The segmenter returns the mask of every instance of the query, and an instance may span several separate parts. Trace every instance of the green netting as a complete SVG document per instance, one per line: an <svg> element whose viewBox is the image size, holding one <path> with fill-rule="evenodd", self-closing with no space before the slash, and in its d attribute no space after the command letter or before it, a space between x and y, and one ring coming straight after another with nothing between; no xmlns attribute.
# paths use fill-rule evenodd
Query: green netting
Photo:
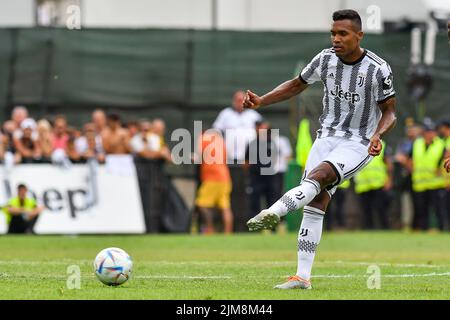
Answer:
<svg viewBox="0 0 450 320"><path fill-rule="evenodd" d="M9 30L0 29L0 44L1 42L0 49L0 120L1 118L2 110L6 109L8 102L8 96L10 71L11 47L11 31Z"/></svg>
<svg viewBox="0 0 450 320"><path fill-rule="evenodd" d="M240 32L230 31L88 29L79 30L53 29L0 29L0 116L4 118L12 105L24 103L29 106L33 115L38 117L57 112L73 114L75 123L80 123L89 117L93 107L118 108L131 119L137 114L151 118L160 110L164 110L164 117L169 119L169 129L181 124L188 127L193 119L203 119L211 124L219 110L230 103L232 93L239 88L250 88L258 93L264 93L283 81L292 77L297 66L308 62L318 51L329 46L329 35L325 33ZM407 71L409 65L410 35L406 34L366 35L362 44L390 62L394 72L400 120L415 115L415 107L409 98L406 87ZM448 106L450 95L448 88L450 77L450 65L448 41L444 33L437 36L436 59L433 90L426 101L427 115L437 118L450 114ZM261 112L286 134L290 134L287 117L288 110L295 110L296 102L286 102L278 106ZM320 84L309 89L301 102L314 121L321 110L322 88ZM17 55L12 55L14 38L17 44ZM7 100L9 89L12 88L10 105ZM12 56L17 62L11 67ZM397 136L403 134L398 126Z"/></svg>

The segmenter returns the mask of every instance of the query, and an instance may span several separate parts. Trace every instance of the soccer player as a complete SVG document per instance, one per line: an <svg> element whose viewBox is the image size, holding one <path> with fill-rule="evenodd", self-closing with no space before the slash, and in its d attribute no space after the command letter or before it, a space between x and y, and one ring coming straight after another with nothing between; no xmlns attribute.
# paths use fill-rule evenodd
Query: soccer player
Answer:
<svg viewBox="0 0 450 320"><path fill-rule="evenodd" d="M396 123L395 106L396 102L391 68L388 63L371 51L359 47L363 36L360 14L353 10L341 10L333 13L333 21L331 29L332 48L324 49L304 68L299 76L283 83L263 96L259 96L247 89L244 107L254 109L289 99L305 90L311 84L319 80L324 84L323 113L319 119L321 126L317 133L317 137L309 154L301 184L290 190L269 208L264 210L248 221L247 225L251 231L274 228L286 213L303 207L303 218L298 236L298 265L296 275L289 278L285 283L275 286L278 289L311 289L310 275L316 250L321 238L323 219L328 204L338 185L353 176L370 162L374 156L378 156L382 148L381 139Z"/></svg>

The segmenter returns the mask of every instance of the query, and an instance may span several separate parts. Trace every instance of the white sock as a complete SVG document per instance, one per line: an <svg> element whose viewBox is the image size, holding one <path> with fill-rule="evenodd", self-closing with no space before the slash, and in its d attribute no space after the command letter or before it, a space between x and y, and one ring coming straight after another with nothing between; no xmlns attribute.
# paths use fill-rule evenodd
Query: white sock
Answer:
<svg viewBox="0 0 450 320"><path fill-rule="evenodd" d="M294 211L298 209L303 207L314 199L321 191L320 185L317 181L310 179L304 179L300 185L288 191L275 203L271 206L268 210L277 214L281 217L284 216L289 212Z"/></svg>
<svg viewBox="0 0 450 320"><path fill-rule="evenodd" d="M309 280L311 276L311 271L315 255L316 249L321 239L323 220L325 212L319 209L305 205L304 210L302 223L298 235L298 263L296 275L306 280Z"/></svg>

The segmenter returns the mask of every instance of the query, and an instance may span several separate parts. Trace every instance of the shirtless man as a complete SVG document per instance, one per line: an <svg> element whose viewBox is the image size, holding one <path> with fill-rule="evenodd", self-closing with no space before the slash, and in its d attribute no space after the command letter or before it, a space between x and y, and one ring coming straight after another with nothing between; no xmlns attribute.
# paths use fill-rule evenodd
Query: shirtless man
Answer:
<svg viewBox="0 0 450 320"><path fill-rule="evenodd" d="M129 136L127 130L123 128L121 124L120 117L116 114L112 114L107 116L107 127L103 130L102 135L103 148L106 154L127 154L130 152L129 147Z"/></svg>

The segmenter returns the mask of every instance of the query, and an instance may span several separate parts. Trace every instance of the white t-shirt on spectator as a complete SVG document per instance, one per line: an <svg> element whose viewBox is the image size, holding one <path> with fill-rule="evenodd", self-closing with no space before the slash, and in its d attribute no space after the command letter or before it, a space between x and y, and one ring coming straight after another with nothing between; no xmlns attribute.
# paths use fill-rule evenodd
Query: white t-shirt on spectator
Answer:
<svg viewBox="0 0 450 320"><path fill-rule="evenodd" d="M88 149L88 144L87 139L85 136L81 136L75 140L75 148L77 152L81 154L85 153ZM95 136L95 150L97 154L104 153L102 142L102 139L100 135Z"/></svg>
<svg viewBox="0 0 450 320"><path fill-rule="evenodd" d="M13 133L13 138L19 140L22 138L23 134L23 133L22 129L16 129ZM34 130L31 135L31 139L34 141L37 141L39 136L37 131L35 130Z"/></svg>
<svg viewBox="0 0 450 320"><path fill-rule="evenodd" d="M247 145L256 138L255 125L256 122L262 120L262 116L254 110L250 109L246 109L239 113L234 108L230 107L221 111L213 125L214 128L223 131L225 135L225 140L227 151L227 158L230 160L244 160Z"/></svg>
<svg viewBox="0 0 450 320"><path fill-rule="evenodd" d="M134 135L130 142L130 145L133 153L136 153L144 151L146 149L150 151L160 151L162 147L161 140L160 136L154 133L148 133L147 136L147 140L145 143L144 141L141 133L137 133L139 134Z"/></svg>

